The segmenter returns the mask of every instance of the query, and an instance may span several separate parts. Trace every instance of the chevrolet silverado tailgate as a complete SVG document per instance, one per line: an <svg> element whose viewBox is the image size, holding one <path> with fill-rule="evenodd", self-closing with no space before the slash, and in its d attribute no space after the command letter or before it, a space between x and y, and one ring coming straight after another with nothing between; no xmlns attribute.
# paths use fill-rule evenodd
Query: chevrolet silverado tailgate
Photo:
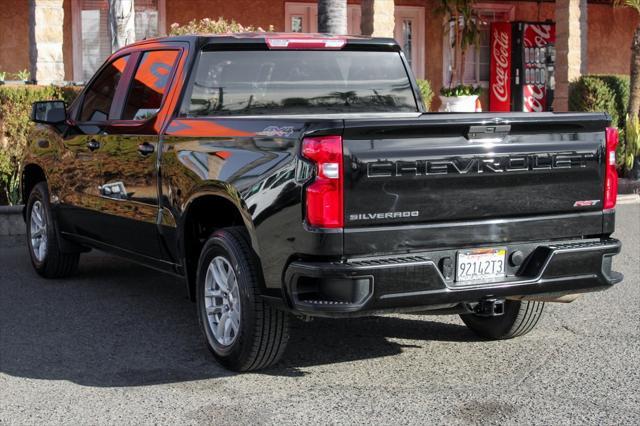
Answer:
<svg viewBox="0 0 640 426"><path fill-rule="evenodd" d="M355 248L350 240L365 228L371 231L393 225L399 231L409 226L451 225L475 222L497 224L496 220L509 220L511 226L521 220L581 214L590 218L588 227L582 222L572 222L577 228L557 231L559 237L579 236L589 232L600 233L602 228L602 211L604 176L605 131L610 119L604 114L532 114L514 113L500 116L493 114L425 114L418 118L386 120L346 120L343 137L345 165L344 201L345 211L345 252ZM488 227L482 234L487 236L487 242L499 240ZM450 226L446 226L449 233L470 232ZM382 251L380 247L367 247L367 250ZM498 233L500 226L492 225Z"/></svg>

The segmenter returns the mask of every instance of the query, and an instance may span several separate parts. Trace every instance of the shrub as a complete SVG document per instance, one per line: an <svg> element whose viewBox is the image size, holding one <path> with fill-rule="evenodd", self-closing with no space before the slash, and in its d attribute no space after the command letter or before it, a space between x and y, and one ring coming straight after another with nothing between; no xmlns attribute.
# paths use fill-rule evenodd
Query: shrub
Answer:
<svg viewBox="0 0 640 426"><path fill-rule="evenodd" d="M620 127L619 116L616 104L615 93L602 80L597 77L591 76L583 76L571 83L569 89L569 110L573 111L590 112L606 112L612 117L612 126Z"/></svg>
<svg viewBox="0 0 640 426"><path fill-rule="evenodd" d="M417 80L417 84L422 97L426 112L430 110L431 105L434 94L429 81L427 80Z"/></svg>
<svg viewBox="0 0 640 426"><path fill-rule="evenodd" d="M36 101L43 100L61 99L70 103L77 95L80 89L76 87L18 85L16 86L0 86L0 204L6 203L15 204L20 201L18 185L18 172L24 149L27 143L27 139L33 125L30 121L31 104Z"/></svg>
<svg viewBox="0 0 640 426"><path fill-rule="evenodd" d="M633 118L629 119L628 116L626 122L625 136L624 140L621 139L618 146L616 155L618 168L624 172L629 173L633 168L638 158L640 158L640 120L637 118Z"/></svg>
<svg viewBox="0 0 640 426"><path fill-rule="evenodd" d="M593 75L593 77L599 79L609 87L613 91L614 95L619 122L618 122L620 130L626 128L626 121L627 109L629 101L630 91L630 78L626 75Z"/></svg>
<svg viewBox="0 0 640 426"><path fill-rule="evenodd" d="M195 19L184 25L173 23L170 28L170 35L203 34L221 34L239 32L265 32L265 30L260 27L250 26L244 26L233 20L229 21L225 20L222 16L215 20L207 18L196 20ZM270 25L266 31L274 31L273 25Z"/></svg>

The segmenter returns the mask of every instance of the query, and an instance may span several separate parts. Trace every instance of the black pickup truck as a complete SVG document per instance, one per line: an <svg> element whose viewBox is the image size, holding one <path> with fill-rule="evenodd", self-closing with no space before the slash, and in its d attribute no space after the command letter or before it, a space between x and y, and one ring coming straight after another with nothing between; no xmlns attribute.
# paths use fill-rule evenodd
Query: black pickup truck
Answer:
<svg viewBox="0 0 640 426"><path fill-rule="evenodd" d="M612 238L617 190L615 151L618 135L606 114L506 113L443 114L426 112L417 86L399 46L391 39L266 33L217 36L168 37L140 42L116 52L104 64L72 105L51 101L34 103L32 117L36 123L23 164L22 185L31 261L38 274L50 278L66 277L77 269L80 254L96 247L183 278L189 295L196 302L199 319L208 347L224 366L240 372L269 366L280 359L288 339L290 318L347 317L392 312L459 315L469 328L485 338L502 339L526 334L535 326L547 301L570 301L579 293L609 288L623 279L612 267L612 257L621 251L620 242Z"/></svg>

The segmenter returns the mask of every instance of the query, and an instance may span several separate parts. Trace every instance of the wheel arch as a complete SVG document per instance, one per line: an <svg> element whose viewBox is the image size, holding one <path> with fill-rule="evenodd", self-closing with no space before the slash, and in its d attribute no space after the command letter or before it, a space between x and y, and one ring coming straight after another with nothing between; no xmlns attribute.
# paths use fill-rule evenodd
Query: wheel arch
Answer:
<svg viewBox="0 0 640 426"><path fill-rule="evenodd" d="M29 163L23 166L20 176L20 187L22 203L26 206L27 201L32 190L38 182L48 182L47 176L43 168L39 165L35 163ZM23 218L26 214L26 209L23 209Z"/></svg>
<svg viewBox="0 0 640 426"><path fill-rule="evenodd" d="M245 228L250 239L250 244L253 250L257 255L261 270L260 253L255 228L251 216L238 192L233 188L205 188L191 195L183 205L182 213L178 222L178 252L182 259L189 298L195 300L195 277L200 253L206 241L215 230L226 227L241 226Z"/></svg>

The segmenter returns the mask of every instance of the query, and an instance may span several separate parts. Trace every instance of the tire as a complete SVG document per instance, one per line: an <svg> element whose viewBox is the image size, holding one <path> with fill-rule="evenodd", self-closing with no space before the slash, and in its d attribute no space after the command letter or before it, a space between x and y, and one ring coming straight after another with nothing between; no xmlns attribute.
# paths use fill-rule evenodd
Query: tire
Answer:
<svg viewBox="0 0 640 426"><path fill-rule="evenodd" d="M80 253L67 253L60 250L60 237L57 224L51 208L49 194L46 182L40 182L34 186L27 201L26 218L27 243L29 250L32 265L38 274L46 278L65 278L76 272L78 266Z"/></svg>
<svg viewBox="0 0 640 426"><path fill-rule="evenodd" d="M289 338L289 314L264 303L258 296L262 280L257 258L250 245L244 228L232 227L217 230L205 244L200 255L196 280L196 299L200 326L205 338L207 345L219 363L230 370L240 372L255 370L268 367L276 363L282 356Z"/></svg>
<svg viewBox="0 0 640 426"><path fill-rule="evenodd" d="M542 315L545 302L527 301L505 300L504 314L500 316L490 317L484 317L473 314L464 314L460 316L466 326L480 336L488 339L497 340L508 339L524 335L530 332L536 325Z"/></svg>

